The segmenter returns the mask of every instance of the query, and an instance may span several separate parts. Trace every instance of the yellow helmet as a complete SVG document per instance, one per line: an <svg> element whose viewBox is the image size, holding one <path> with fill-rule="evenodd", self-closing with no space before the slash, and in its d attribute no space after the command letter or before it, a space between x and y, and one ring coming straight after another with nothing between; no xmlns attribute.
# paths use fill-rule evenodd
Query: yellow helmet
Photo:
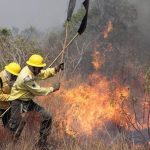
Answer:
<svg viewBox="0 0 150 150"><path fill-rule="evenodd" d="M11 63L6 66L5 65L5 70L14 75L18 76L21 70L21 68L19 64L14 62Z"/></svg>
<svg viewBox="0 0 150 150"><path fill-rule="evenodd" d="M43 62L43 57L37 54L33 54L35 55L32 55L26 63L31 66L38 67L45 67L46 65L47 64Z"/></svg>

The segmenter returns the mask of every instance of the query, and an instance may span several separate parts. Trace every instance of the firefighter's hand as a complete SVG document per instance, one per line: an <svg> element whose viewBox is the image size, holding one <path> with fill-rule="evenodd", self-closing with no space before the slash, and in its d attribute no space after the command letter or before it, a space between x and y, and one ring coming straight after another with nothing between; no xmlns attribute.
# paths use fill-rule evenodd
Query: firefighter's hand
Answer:
<svg viewBox="0 0 150 150"><path fill-rule="evenodd" d="M54 85L52 86L54 90L52 91L54 92L60 89L60 83L54 83L56 84L52 84Z"/></svg>
<svg viewBox="0 0 150 150"><path fill-rule="evenodd" d="M64 70L64 63L60 63L59 65L55 67L56 72L59 72L60 70Z"/></svg>

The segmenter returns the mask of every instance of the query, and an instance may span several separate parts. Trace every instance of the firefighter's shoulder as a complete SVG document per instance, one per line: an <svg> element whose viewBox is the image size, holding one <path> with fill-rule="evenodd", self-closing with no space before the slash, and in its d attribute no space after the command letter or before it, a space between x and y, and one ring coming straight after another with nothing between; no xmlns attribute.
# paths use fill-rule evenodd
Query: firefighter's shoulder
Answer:
<svg viewBox="0 0 150 150"><path fill-rule="evenodd" d="M33 80L32 76L28 75L24 78L24 81L25 83L33 81Z"/></svg>

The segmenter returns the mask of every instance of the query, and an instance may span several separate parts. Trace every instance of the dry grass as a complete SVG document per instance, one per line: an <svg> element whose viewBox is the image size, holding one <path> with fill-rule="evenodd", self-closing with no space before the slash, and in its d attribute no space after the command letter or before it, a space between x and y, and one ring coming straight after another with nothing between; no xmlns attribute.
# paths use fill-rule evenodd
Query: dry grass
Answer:
<svg viewBox="0 0 150 150"><path fill-rule="evenodd" d="M149 147L144 145L135 145L128 140L124 134L118 134L111 142L106 140L105 142L101 137L97 138L87 137L74 137L66 135L65 135L62 137L60 137L55 133L56 131L55 127L54 127L50 136L49 137L48 141L50 144L50 149L53 150L149 150ZM17 143L13 144L11 140L11 137L7 134L7 131L2 128L1 129L0 133L1 135L0 139L1 139L0 145L2 150L36 150L36 148L34 146L36 143L38 139L38 134L39 124L38 119L34 121L32 119L30 120L27 121L29 121L22 134L19 141ZM31 120L32 120L32 124L34 127L35 128L31 128L30 123Z"/></svg>
<svg viewBox="0 0 150 150"><path fill-rule="evenodd" d="M108 145L100 140L94 141L96 140L90 141L86 141L88 142L82 141L82 142L77 139L72 139L66 140L62 139L61 141L53 141L53 144L52 141L48 141L51 143L50 149L55 150L149 150L149 148L148 147L140 146L136 146L130 145L125 141L123 137L119 138L114 144L110 145ZM13 143L5 144L3 144L2 149L9 150L32 150L36 148L34 148L35 140L36 139L30 138L26 139L24 136L16 145L13 145Z"/></svg>
<svg viewBox="0 0 150 150"><path fill-rule="evenodd" d="M53 114L53 118L54 120L53 124L53 128L48 140L50 147L51 150L149 150L150 148L148 145L140 144L142 145L135 144L124 135L124 134L120 133L116 134L113 138L113 135L110 140L110 138L105 138L105 141L101 134L95 137L88 136L71 136L66 134L63 125L65 110L67 109L65 104L56 96L52 94L51 96L41 97L37 102L44 107L51 113ZM0 150L37 150L34 146L36 143L38 139L38 135L39 123L40 119L38 115L31 113L26 125L26 126L18 142L14 144L13 143L10 136L7 132L8 131L4 130L2 126L1 125L0 132ZM103 131L104 133L109 132L107 131Z"/></svg>

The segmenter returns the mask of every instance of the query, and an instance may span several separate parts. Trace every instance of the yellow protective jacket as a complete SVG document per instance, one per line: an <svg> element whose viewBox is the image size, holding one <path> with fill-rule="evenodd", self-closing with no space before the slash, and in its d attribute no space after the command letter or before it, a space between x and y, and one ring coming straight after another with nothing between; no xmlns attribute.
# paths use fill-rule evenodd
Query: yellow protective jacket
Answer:
<svg viewBox="0 0 150 150"><path fill-rule="evenodd" d="M4 69L1 73L0 71L0 109L7 109L10 105L8 101L8 99L10 95L11 88L9 84L9 80L10 80L8 75L7 74L7 73Z"/></svg>
<svg viewBox="0 0 150 150"><path fill-rule="evenodd" d="M38 76L34 76L34 75L30 70L28 66L25 66L21 71L11 90L11 95L10 93L9 101L14 101L12 100L20 99L24 101L28 101L32 99L36 96L48 95L50 93L54 91L53 87L45 88L40 86L37 82L39 80L48 78L54 76L56 73L55 68L49 68L45 70L41 70L40 74Z"/></svg>

